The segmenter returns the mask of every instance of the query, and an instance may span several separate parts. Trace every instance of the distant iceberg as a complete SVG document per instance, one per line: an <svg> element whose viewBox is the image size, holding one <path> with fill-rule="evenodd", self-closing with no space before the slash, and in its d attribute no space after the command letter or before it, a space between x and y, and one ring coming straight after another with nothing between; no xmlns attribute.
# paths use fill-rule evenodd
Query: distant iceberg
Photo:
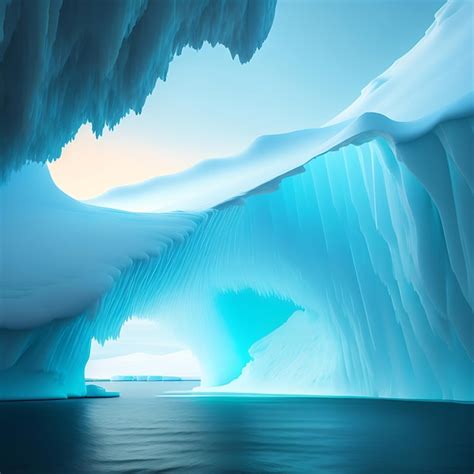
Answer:
<svg viewBox="0 0 474 474"><path fill-rule="evenodd" d="M2 218L2 266L0 330L0 399L85 395L84 370L93 337L101 342L118 336L121 326L129 317L156 318L178 335L200 361L203 386L208 389L268 393L296 393L474 400L473 372L474 243L474 165L473 4L450 1L438 13L434 24L417 45L363 91L358 100L324 128L260 138L243 155L223 160L210 160L186 172L111 191L90 203L80 203L59 192L42 165L25 166L1 186Z"/></svg>
<svg viewBox="0 0 474 474"><path fill-rule="evenodd" d="M172 376L150 375L115 375L111 377L111 381L116 382L146 382L161 381L159 382L166 381L178 381L189 380L189 378L184 379L178 376Z"/></svg>

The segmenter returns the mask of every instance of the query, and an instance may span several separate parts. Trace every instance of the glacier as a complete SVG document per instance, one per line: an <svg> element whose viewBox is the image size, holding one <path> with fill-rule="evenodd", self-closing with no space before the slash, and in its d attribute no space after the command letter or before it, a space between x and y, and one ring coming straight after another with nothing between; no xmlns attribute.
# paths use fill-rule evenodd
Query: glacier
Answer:
<svg viewBox="0 0 474 474"><path fill-rule="evenodd" d="M101 343L119 336L122 325L131 317L157 319L194 353L202 370L202 390L241 392L314 394L458 400L474 400L474 283L473 278L474 108L472 4L450 0L438 13L434 23L417 45L363 91L361 97L325 127L260 138L239 156L207 161L179 175L155 178L142 184L116 189L89 202L77 202L55 187L44 164L29 164L16 171L15 163L1 186L0 399L55 398L86 395L84 371L93 338Z"/></svg>

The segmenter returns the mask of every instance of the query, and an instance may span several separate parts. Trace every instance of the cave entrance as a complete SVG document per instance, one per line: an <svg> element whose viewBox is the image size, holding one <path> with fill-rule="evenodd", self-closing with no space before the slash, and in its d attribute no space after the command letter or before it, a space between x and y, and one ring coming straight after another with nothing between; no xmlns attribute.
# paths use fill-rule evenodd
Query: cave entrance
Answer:
<svg viewBox="0 0 474 474"><path fill-rule="evenodd" d="M85 369L86 382L100 381L105 382L125 382L184 381L195 382L194 386L199 384L201 373L199 363L190 350L177 340L160 324L152 320L135 318L131 318L122 325L119 338L107 341L102 345L93 339L90 357Z"/></svg>

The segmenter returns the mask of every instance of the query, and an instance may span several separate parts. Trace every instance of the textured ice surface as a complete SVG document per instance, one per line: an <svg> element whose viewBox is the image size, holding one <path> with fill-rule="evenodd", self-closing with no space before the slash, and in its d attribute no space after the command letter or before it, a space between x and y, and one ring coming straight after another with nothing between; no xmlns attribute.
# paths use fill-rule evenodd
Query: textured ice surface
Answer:
<svg viewBox="0 0 474 474"><path fill-rule="evenodd" d="M377 136L385 136L395 143L413 140L431 130L435 124L456 117L469 115L474 106L473 86L474 82L474 28L471 21L474 17L474 2L449 1L438 12L434 23L419 42L410 51L395 62L390 68L370 83L353 104L322 128L296 131L288 134L261 137L239 156L221 159L208 160L180 174L156 178L136 185L114 189L90 202L97 204L132 211L158 211L207 209L223 202L234 196L242 196L256 188L258 192L273 189L282 175L298 172L298 168L316 156L347 143L362 142ZM468 171L470 163L463 167Z"/></svg>
<svg viewBox="0 0 474 474"><path fill-rule="evenodd" d="M52 0L25 2L21 0L0 0L0 102L1 106L0 135L0 179L13 168L18 168L27 161L43 162L59 157L62 146L72 139L82 124L90 122L95 133L100 134L105 126L112 127L129 111L140 112L147 96L151 93L158 79L165 80L171 60L187 46L198 49L206 42L223 45L242 62L248 61L265 40L272 24L276 0L209 0L163 0L155 1L139 0L107 1L85 0Z"/></svg>
<svg viewBox="0 0 474 474"><path fill-rule="evenodd" d="M312 315L305 311L298 310L281 326L251 346L249 350L251 361L244 367L240 376L228 384L213 388L214 391L268 393L334 395L340 393L351 393L350 389L344 387L344 361L333 333L328 326L326 318ZM207 386L199 389L207 392Z"/></svg>
<svg viewBox="0 0 474 474"><path fill-rule="evenodd" d="M127 267L134 261L146 259L159 255L167 247L178 241L195 228L199 216L179 213L172 214L136 215L114 210L99 209L74 200L56 188L46 167L37 164L24 167L22 171L13 173L8 183L0 188L0 196L2 223L2 293L0 319L0 326L13 329L22 329L40 325L55 319L71 317L89 311L94 312L93 306Z"/></svg>
<svg viewBox="0 0 474 474"><path fill-rule="evenodd" d="M472 399L472 328L473 286L472 183L462 174L462 157L472 158L472 117L446 122L414 141L392 148L384 138L330 152L309 163L305 172L285 179L274 193L248 196L243 206L230 206L198 216L185 216L185 235L179 244L170 241L151 257L131 258L102 298L77 318L59 319L33 329L20 331L2 330L0 344L3 353L2 396L34 396L83 393L82 375L92 336L100 341L117 336L124 321L131 316L158 318L175 332L199 359L205 387L229 383L245 371L235 387L248 391L296 392L294 386L285 377L288 367L307 376L297 385L300 392L427 398L453 398ZM300 309L317 333L311 335L304 325L302 345L314 342L312 351L299 352L285 347L298 347L294 337L282 337L288 342L275 356L267 353L262 362L251 346L274 330L285 331L284 323ZM35 306L26 288L22 290L15 281L9 298L2 300L14 306L29 304L28 316L37 318L44 306ZM137 219L151 235L164 235L153 228L153 219L178 216L123 214ZM272 375L280 365L280 384L260 376L266 360L274 360ZM114 231L109 238L96 237L103 248L116 247L121 240ZM88 250L91 244L73 239L74 229L67 220L70 241ZM432 164L426 175L415 166L426 156ZM51 263L46 274L62 283L64 278ZM50 297L50 306L59 310L69 300ZM49 285L33 287L36 292L54 291L53 279ZM91 208L99 214L122 216L121 212ZM98 262L91 274L100 274ZM56 295L67 293L58 286ZM180 236L173 222L173 235ZM144 230L138 224L130 229ZM81 262L70 262L82 269Z"/></svg>
<svg viewBox="0 0 474 474"><path fill-rule="evenodd" d="M458 99L472 92L474 77L472 60L473 52L474 28L472 20L474 16L474 2L450 0L436 13L434 22L422 38L409 53L401 57L388 69L365 87L356 101L329 123L335 123L357 117L368 110L382 114L394 120L409 121L418 119L445 108Z"/></svg>
<svg viewBox="0 0 474 474"><path fill-rule="evenodd" d="M473 82L466 91L463 78L472 74L472 21L471 3L450 2L421 43L390 69L389 79L383 82L383 104L395 104L397 123L387 117L390 111L374 105L382 86L365 93L366 107L327 128L259 139L246 154L226 162L211 162L177 176L107 194L95 203L126 208L150 213L131 213L75 202L56 189L45 169L38 165L24 168L2 186L2 303L0 341L0 398L50 397L85 394L83 375L92 337L100 341L118 336L122 323L132 316L156 318L181 338L199 360L204 385L234 390L456 399L473 399L474 230L473 225ZM161 206L161 196L153 187L168 180L176 195ZM157 209L202 211L190 213L151 213ZM432 80L431 64L436 62L437 80ZM410 75L396 73L411 63Z"/></svg>

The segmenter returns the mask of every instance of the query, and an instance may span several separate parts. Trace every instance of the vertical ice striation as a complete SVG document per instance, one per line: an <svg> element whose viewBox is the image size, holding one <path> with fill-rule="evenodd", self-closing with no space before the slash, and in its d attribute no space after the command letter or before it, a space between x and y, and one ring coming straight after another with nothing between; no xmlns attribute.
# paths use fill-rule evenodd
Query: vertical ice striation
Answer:
<svg viewBox="0 0 474 474"><path fill-rule="evenodd" d="M295 249L285 252L300 271L299 278L286 284L295 286L288 293L305 310L307 322L295 315L284 325L251 348L254 360L245 367L241 377L223 389L237 391L342 394L399 397L473 399L473 266L472 181L456 163L462 153L472 161L473 146L472 119L445 123L423 138L396 148L396 157L386 142L380 140L358 147L351 146L312 162L305 173L283 183L281 192L291 199L296 196L296 218L284 223L277 217L272 223L272 228L284 229L288 225L296 235L303 234L306 238L295 238ZM434 167L417 175L411 171L424 156L431 159ZM309 318L313 318L311 334Z"/></svg>
<svg viewBox="0 0 474 474"><path fill-rule="evenodd" d="M266 38L273 22L276 0L202 0L116 0L0 0L0 7L0 180L13 169L18 169L27 161L44 162L58 158L62 147L73 138L81 125L90 122L95 133L99 136L105 126L112 128L130 111L140 113L147 97L153 90L158 79L165 80L170 62L186 47L201 48L204 42L225 45L233 57L238 56L241 62L248 62Z"/></svg>
<svg viewBox="0 0 474 474"><path fill-rule="evenodd" d="M310 161L304 172L284 179L273 193L249 195L241 206L232 204L193 218L194 230L178 243L172 243L150 258L135 260L115 277L115 283L92 311L68 320L56 320L32 330L2 331L0 346L3 352L2 398L9 397L6 379L15 394L15 380L32 382L28 372L49 377L49 390L72 394L81 393L82 373L92 336L100 341L117 336L124 321L131 316L158 318L185 342L201 362L204 386L221 386L219 390L283 393L312 393L419 398L473 399L473 356L472 217L472 117L444 122L411 142L396 144L380 137L361 145L348 145ZM431 168L416 165L429 159Z"/></svg>

